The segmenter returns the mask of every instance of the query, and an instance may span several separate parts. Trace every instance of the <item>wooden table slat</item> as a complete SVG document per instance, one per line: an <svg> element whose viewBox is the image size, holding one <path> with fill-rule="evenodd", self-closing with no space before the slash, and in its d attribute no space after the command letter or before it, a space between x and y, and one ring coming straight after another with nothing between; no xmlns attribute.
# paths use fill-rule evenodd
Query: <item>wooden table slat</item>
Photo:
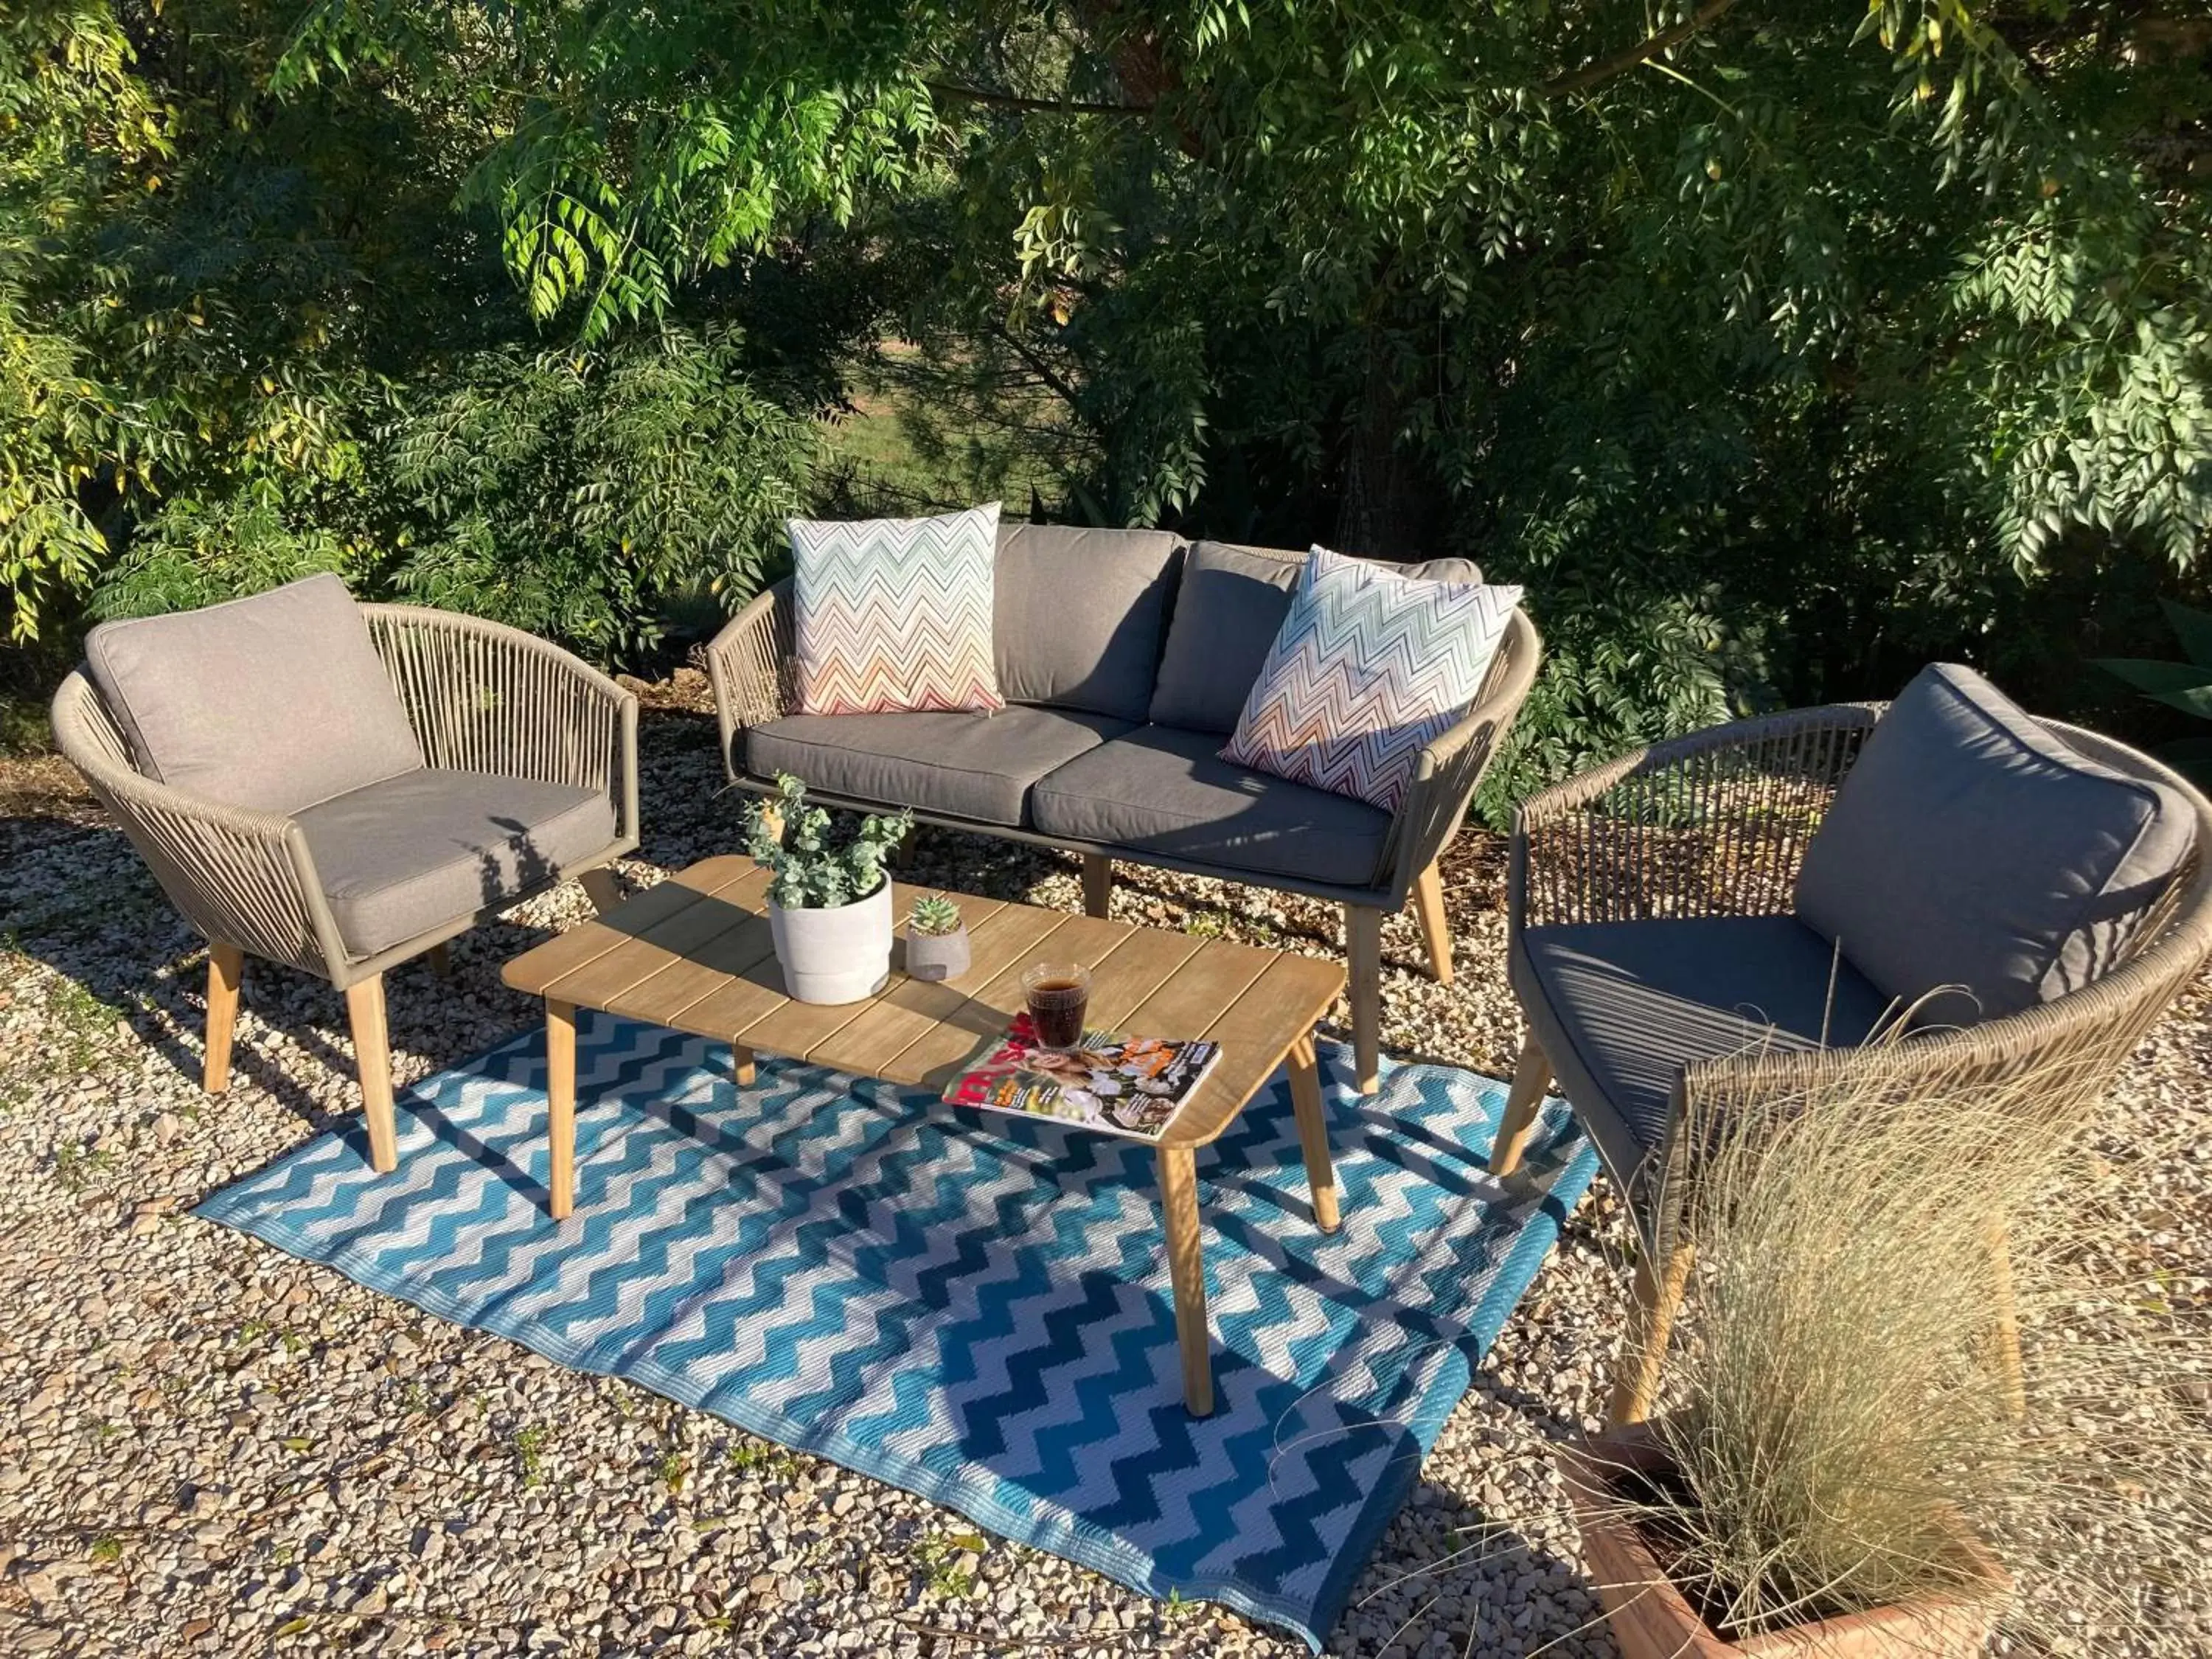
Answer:
<svg viewBox="0 0 2212 1659"><path fill-rule="evenodd" d="M702 896L735 884L759 869L750 859L731 855L707 860L624 901L611 921L604 918L574 927L511 959L502 969L502 978L508 986L530 994L543 995L550 984L696 904Z"/></svg>
<svg viewBox="0 0 2212 1659"><path fill-rule="evenodd" d="M694 903L654 924L549 984L544 994L585 1006L604 1007L664 969L677 967L712 940L756 915L769 878L767 871L757 867L712 893L701 893Z"/></svg>
<svg viewBox="0 0 2212 1659"><path fill-rule="evenodd" d="M1221 1133L1282 1062L1293 1043L1305 1036L1340 993L1346 979L1343 968L1316 958L1285 954L1276 958L1201 1034L1222 1045L1222 1053L1198 1095L1181 1112L1162 1145L1195 1146L1207 1143Z"/></svg>
<svg viewBox="0 0 2212 1659"><path fill-rule="evenodd" d="M1196 940L1097 918L1071 915L1049 937L1045 948L1009 963L890 1061L886 1075L898 1081L941 1089L988 1042L1006 1031L1023 1003L1021 975L1045 951L1091 968L1093 1024L1102 988L1126 983L1144 986L1130 1000L1139 1000L1198 948ZM1182 947L1164 962L1152 952L1137 948L1154 941ZM1123 951L1137 951L1130 973L1117 973Z"/></svg>
<svg viewBox="0 0 2212 1659"><path fill-rule="evenodd" d="M1219 940L1210 940L1115 1025L1128 1034L1179 1039L1199 1038L1275 960L1277 953Z"/></svg>
<svg viewBox="0 0 2212 1659"><path fill-rule="evenodd" d="M902 979L894 983L865 1013L807 1054L807 1059L861 1075L882 1077L898 1083L914 1080L890 1066L896 1057L965 1003L970 992L1013 964L1024 965L1054 951L1054 942L1069 915L1025 906L1001 908L979 925L969 925L971 966L956 980L934 982Z"/></svg>

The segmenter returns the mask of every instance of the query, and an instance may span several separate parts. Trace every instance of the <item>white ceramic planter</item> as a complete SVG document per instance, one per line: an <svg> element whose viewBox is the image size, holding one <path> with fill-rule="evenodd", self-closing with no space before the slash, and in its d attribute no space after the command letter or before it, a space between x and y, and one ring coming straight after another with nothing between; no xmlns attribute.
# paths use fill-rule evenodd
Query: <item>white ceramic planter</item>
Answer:
<svg viewBox="0 0 2212 1659"><path fill-rule="evenodd" d="M795 1000L807 1003L841 1004L860 1000L880 990L888 981L893 937L892 885L887 878L866 898L835 908L804 908L787 911L771 902L768 907L775 949L784 974L786 992Z"/></svg>
<svg viewBox="0 0 2212 1659"><path fill-rule="evenodd" d="M965 973L971 963L969 933L963 925L947 935L921 934L909 927L906 934L906 971L911 978L925 981L941 981Z"/></svg>

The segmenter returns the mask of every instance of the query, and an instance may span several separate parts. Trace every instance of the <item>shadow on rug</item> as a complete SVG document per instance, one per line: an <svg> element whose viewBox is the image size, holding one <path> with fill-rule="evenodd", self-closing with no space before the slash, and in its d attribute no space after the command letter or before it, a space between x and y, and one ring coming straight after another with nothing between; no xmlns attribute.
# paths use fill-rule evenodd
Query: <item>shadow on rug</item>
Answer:
<svg viewBox="0 0 2212 1659"><path fill-rule="evenodd" d="M580 1028L575 1214L549 1219L542 1036L532 1033L421 1083L399 1102L400 1169L377 1177L360 1129L322 1137L202 1203L198 1212L443 1317L507 1336L568 1367L621 1376L757 1433L939 1501L1005 1536L1062 1554L1152 1595L1214 1600L1321 1643L1484 1352L1534 1276L1594 1171L1595 1157L1553 1100L1530 1152L1531 1188L1505 1188L1484 1170L1504 1086L1462 1069L1392 1066L1374 1098L1352 1094L1346 1054L1323 1045L1323 1083L1345 1222L1333 1237L1314 1227L1289 1094L1280 1073L1199 1161L1218 1409L1203 1421L1186 1415L1150 1148L1036 1120L942 1109L927 1096L763 1056L755 1087L733 1087L726 1047L600 1013Z"/></svg>

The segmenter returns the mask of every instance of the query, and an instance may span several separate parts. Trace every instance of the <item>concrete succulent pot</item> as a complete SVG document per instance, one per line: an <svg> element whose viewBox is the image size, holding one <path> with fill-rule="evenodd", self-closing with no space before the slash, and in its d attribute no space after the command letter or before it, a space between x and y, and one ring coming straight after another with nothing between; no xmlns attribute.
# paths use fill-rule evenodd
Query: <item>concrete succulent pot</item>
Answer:
<svg viewBox="0 0 2212 1659"><path fill-rule="evenodd" d="M950 933L933 934L922 933L910 924L906 930L905 970L911 978L934 982L955 977L969 969L971 958L969 933L964 923Z"/></svg>
<svg viewBox="0 0 2212 1659"><path fill-rule="evenodd" d="M1558 1459L1581 1532L1586 1564L1624 1659L1978 1659L2011 1589L2011 1579L1961 1520L1955 1545L1961 1582L1958 1585L1887 1605L1735 1638L1718 1633L1669 1577L1645 1530L1627 1510L1618 1484L1624 1477L1666 1470L1672 1463L1655 1425L1639 1423L1559 1449Z"/></svg>
<svg viewBox="0 0 2212 1659"><path fill-rule="evenodd" d="M868 896L837 908L785 909L770 900L768 908L775 951L784 974L786 993L798 1001L835 1005L860 1000L880 990L889 979L893 939L892 884L886 878Z"/></svg>

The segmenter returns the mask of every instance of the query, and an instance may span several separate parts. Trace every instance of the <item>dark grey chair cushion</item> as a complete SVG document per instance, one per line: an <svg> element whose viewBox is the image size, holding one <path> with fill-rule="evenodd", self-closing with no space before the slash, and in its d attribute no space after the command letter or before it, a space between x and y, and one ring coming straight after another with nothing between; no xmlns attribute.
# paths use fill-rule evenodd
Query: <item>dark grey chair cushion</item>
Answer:
<svg viewBox="0 0 2212 1659"><path fill-rule="evenodd" d="M306 808L297 815L341 934L350 951L362 957L401 944L550 881L575 863L606 851L616 837L614 810L607 795L564 786L464 771L422 769L380 781Z"/></svg>
<svg viewBox="0 0 2212 1659"><path fill-rule="evenodd" d="M195 611L101 623L86 639L87 668L103 702L123 732L137 769L150 778L204 799L242 808L286 812L423 765L424 757L355 603L339 577L325 573L264 592Z"/></svg>
<svg viewBox="0 0 2212 1659"><path fill-rule="evenodd" d="M994 656L1000 689L1008 701L1090 712L1140 724L1151 702L1182 543L1167 532L1032 525L1000 522L994 580Z"/></svg>
<svg viewBox="0 0 2212 1659"><path fill-rule="evenodd" d="M1012 705L994 714L919 713L837 716L791 715L747 729L743 770L764 779L788 771L824 793L992 823L1023 826L1030 786L1051 770L1129 729L1128 723L1091 714Z"/></svg>
<svg viewBox="0 0 2212 1659"><path fill-rule="evenodd" d="M1150 851L1233 870L1358 888L1376 886L1391 816L1364 802L1252 771L1220 759L1218 735L1152 726L1110 742L1043 777L1031 794L1035 826L1046 834Z"/></svg>
<svg viewBox="0 0 2212 1659"><path fill-rule="evenodd" d="M1668 919L1534 927L1516 935L1509 959L1509 976L1565 1095L1592 1133L1616 1178L1629 1183L1668 1138L1673 1089L1687 1062L1747 1053L1856 1045L1866 1040L1882 1021L1890 1000L1846 963L1837 961L1827 942L1791 916Z"/></svg>
<svg viewBox="0 0 2212 1659"><path fill-rule="evenodd" d="M1232 731L1288 611L1293 587L1308 553L1200 541L1188 550L1148 716L1155 725L1222 734ZM1480 569L1468 559L1445 558L1419 564L1389 565L1385 567L1431 580L1480 584Z"/></svg>
<svg viewBox="0 0 2212 1659"><path fill-rule="evenodd" d="M1912 1003L1929 995L1915 1024L1957 1025L2018 1012L2083 987L2110 968L2190 852L2195 829L2188 805L2166 786L2124 775L2078 754L1967 667L1936 664L1917 675L1875 725L1806 852L1796 890L1796 912L1887 994Z"/></svg>

